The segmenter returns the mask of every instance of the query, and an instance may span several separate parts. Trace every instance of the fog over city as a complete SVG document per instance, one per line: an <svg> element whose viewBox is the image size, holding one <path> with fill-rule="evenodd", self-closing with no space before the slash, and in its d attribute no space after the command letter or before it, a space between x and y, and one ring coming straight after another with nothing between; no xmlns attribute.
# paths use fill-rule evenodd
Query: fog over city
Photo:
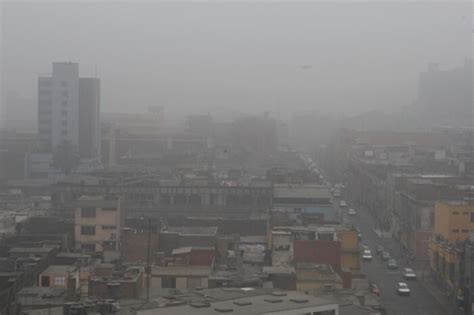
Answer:
<svg viewBox="0 0 474 315"><path fill-rule="evenodd" d="M474 202L473 1L349 0L320 1L240 0L115 1L94 0L0 1L0 315L269 315L474 315Z"/></svg>
<svg viewBox="0 0 474 315"><path fill-rule="evenodd" d="M161 2L43 1L3 1L2 6L2 102L13 119L34 119L36 76L49 72L50 61L72 61L80 63L81 76L99 76L102 80L102 107L104 111L137 111L155 105L165 106L167 115L176 119L190 113L208 112L220 116L269 111L287 120L293 112L315 110L323 112L352 115L371 110L391 111L412 104L416 98L419 73L433 62L446 69L461 65L472 53L472 6L470 2L343 1L327 2L314 1L298 2L218 2L196 1ZM8 94L13 98L18 97L21 104L8 104Z"/></svg>

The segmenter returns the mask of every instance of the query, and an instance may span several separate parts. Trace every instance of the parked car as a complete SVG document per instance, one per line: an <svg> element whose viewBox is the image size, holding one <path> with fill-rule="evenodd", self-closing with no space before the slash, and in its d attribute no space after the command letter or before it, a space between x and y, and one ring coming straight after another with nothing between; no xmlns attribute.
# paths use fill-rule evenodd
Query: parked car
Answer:
<svg viewBox="0 0 474 315"><path fill-rule="evenodd" d="M406 280L415 280L417 277L413 269L409 268L404 268L402 272L403 275Z"/></svg>
<svg viewBox="0 0 474 315"><path fill-rule="evenodd" d="M395 259L389 259L387 263L387 268L390 269L398 269L398 264Z"/></svg>
<svg viewBox="0 0 474 315"><path fill-rule="evenodd" d="M355 209L352 209L352 208L348 210L348 214L351 215L356 215L356 213Z"/></svg>
<svg viewBox="0 0 474 315"><path fill-rule="evenodd" d="M372 259L373 258L370 250L364 250L362 258L363 261L371 261Z"/></svg>
<svg viewBox="0 0 474 315"><path fill-rule="evenodd" d="M408 286L405 282L399 282L396 287L396 291L398 295L402 295L409 296L410 294L410 290Z"/></svg>
<svg viewBox="0 0 474 315"><path fill-rule="evenodd" d="M390 254L386 251L383 251L381 256L382 260L386 261L390 259L391 258Z"/></svg>
<svg viewBox="0 0 474 315"><path fill-rule="evenodd" d="M342 207L346 207L347 205L347 204L343 199L341 202L340 200L339 206Z"/></svg>
<svg viewBox="0 0 474 315"><path fill-rule="evenodd" d="M384 247L381 245L377 245L376 249L376 253L379 255L381 255L384 250Z"/></svg>
<svg viewBox="0 0 474 315"><path fill-rule="evenodd" d="M376 284L373 283L369 281L369 288L370 292L377 295L378 297L380 294L380 293L379 289Z"/></svg>

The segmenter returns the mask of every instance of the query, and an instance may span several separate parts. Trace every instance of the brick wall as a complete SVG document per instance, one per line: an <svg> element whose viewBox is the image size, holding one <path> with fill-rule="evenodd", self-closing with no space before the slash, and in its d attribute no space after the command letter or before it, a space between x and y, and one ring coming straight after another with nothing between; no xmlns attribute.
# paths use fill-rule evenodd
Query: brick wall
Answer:
<svg viewBox="0 0 474 315"><path fill-rule="evenodd" d="M306 240L294 240L294 259L295 263L308 263L329 264L338 272L341 268L341 243L338 241L307 240Z"/></svg>
<svg viewBox="0 0 474 315"><path fill-rule="evenodd" d="M121 253L124 261L129 262L147 261L148 249L148 233L135 234L133 231L124 231L122 235ZM155 233L150 233L150 256L153 261L154 253L159 252L159 234Z"/></svg>

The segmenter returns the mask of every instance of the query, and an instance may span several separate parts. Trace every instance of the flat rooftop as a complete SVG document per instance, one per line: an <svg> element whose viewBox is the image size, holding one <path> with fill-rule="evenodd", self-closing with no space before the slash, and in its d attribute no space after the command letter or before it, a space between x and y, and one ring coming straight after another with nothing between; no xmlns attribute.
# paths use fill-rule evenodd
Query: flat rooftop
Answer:
<svg viewBox="0 0 474 315"><path fill-rule="evenodd" d="M206 266L194 266L185 265L181 266L168 266L164 267L152 266L152 276L200 276L205 277L210 275L211 271L210 267Z"/></svg>
<svg viewBox="0 0 474 315"><path fill-rule="evenodd" d="M216 235L218 230L218 227L214 226L182 226L170 226L166 229L168 230L163 230L162 233L178 233L184 235Z"/></svg>
<svg viewBox="0 0 474 315"><path fill-rule="evenodd" d="M23 254L27 253L36 254L46 254L52 251L56 248L58 248L55 246L52 246L48 247L14 247L9 250L9 254Z"/></svg>
<svg viewBox="0 0 474 315"><path fill-rule="evenodd" d="M75 271L77 268L76 266L64 265L51 265L42 273L45 274L63 273L67 273Z"/></svg>
<svg viewBox="0 0 474 315"><path fill-rule="evenodd" d="M330 199L331 195L330 188L326 186L312 185L275 185L274 188L274 198L293 198L298 199L296 198L311 199Z"/></svg>
<svg viewBox="0 0 474 315"><path fill-rule="evenodd" d="M182 247L172 250L172 255L184 254L192 252L194 250L202 250L213 251L214 249L214 247L201 247L195 246L197 247L191 246L187 246L189 247Z"/></svg>
<svg viewBox="0 0 474 315"><path fill-rule="evenodd" d="M255 295L242 293L243 297L222 301L215 302L206 300L190 302L189 304L178 306L150 309L137 311L137 315L159 315L196 314L196 315L228 313L242 315L277 314L285 314L286 311L297 310L302 313L329 310L337 310L338 306L336 302L325 298L321 298L307 295L294 291L286 291L284 292Z"/></svg>

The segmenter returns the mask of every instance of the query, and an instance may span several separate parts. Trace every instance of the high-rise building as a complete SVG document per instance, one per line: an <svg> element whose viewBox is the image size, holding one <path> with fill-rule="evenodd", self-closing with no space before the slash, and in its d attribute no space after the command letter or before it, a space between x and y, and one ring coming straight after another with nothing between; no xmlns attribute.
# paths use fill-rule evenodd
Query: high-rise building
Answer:
<svg viewBox="0 0 474 315"><path fill-rule="evenodd" d="M78 149L82 157L87 158L97 157L100 152L100 80L96 78L79 78L79 140Z"/></svg>
<svg viewBox="0 0 474 315"><path fill-rule="evenodd" d="M53 152L60 143L67 142L76 147L81 157L89 158L98 156L100 148L99 133L100 89L100 81L96 78L79 78L79 64L70 62L55 62L52 66L52 75L48 77L42 76L38 78L38 126L41 151L47 153Z"/></svg>

